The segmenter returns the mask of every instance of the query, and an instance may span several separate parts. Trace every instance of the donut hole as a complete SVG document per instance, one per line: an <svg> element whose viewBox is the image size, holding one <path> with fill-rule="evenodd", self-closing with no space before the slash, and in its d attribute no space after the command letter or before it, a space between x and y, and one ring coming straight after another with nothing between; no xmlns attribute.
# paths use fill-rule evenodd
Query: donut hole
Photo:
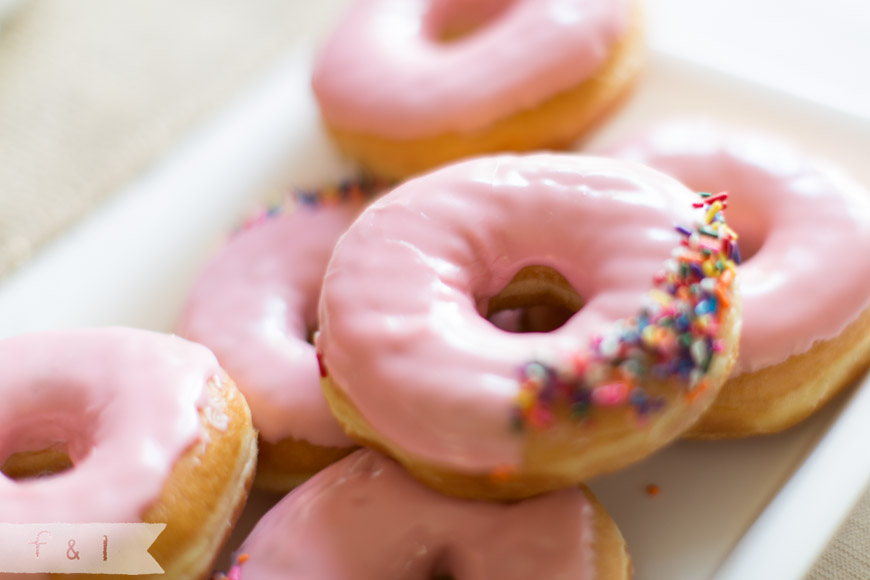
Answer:
<svg viewBox="0 0 870 580"><path fill-rule="evenodd" d="M457 580L451 572L452 567L449 549L439 554L436 558L427 576L428 580Z"/></svg>
<svg viewBox="0 0 870 580"><path fill-rule="evenodd" d="M766 240L765 234L756 228L741 228L740 223L738 222L733 224L734 229L738 232L738 245L742 264L750 259L760 251Z"/></svg>
<svg viewBox="0 0 870 580"><path fill-rule="evenodd" d="M0 470L7 477L16 481L49 477L67 471L73 467L73 463L65 446L58 446L32 451L13 453L6 458Z"/></svg>
<svg viewBox="0 0 870 580"><path fill-rule="evenodd" d="M575 312L560 305L537 304L527 307L501 310L486 317L492 324L504 331L515 333L548 332L554 331L564 325Z"/></svg>
<svg viewBox="0 0 870 580"><path fill-rule="evenodd" d="M583 300L567 280L556 270L547 266L534 265L522 268L503 289L489 300L485 317L491 323L504 331L517 333L538 332L550 332L563 326L583 305Z"/></svg>
<svg viewBox="0 0 870 580"><path fill-rule="evenodd" d="M93 446L93 433L88 430L82 431L80 425L74 418L62 413L50 413L38 419L23 420L4 433L0 433L0 442L6 441L5 446L0 446L0 473L10 479L17 481L50 477L70 470L87 457ZM94 425L92 420L89 425Z"/></svg>
<svg viewBox="0 0 870 580"><path fill-rule="evenodd" d="M438 44L449 44L458 42L472 36L480 30L493 23L505 14L517 0L432 0L424 21L424 31L429 38Z"/></svg>

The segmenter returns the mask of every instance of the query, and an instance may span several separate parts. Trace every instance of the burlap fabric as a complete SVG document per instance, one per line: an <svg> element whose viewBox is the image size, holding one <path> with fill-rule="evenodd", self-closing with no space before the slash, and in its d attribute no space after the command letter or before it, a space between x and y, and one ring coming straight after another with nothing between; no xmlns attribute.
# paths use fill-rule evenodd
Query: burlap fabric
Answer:
<svg viewBox="0 0 870 580"><path fill-rule="evenodd" d="M113 191L132 180L177 141L236 95L279 59L300 38L322 28L322 19L330 17L330 8L309 9L317 0L31 0L22 3L0 27L0 277L22 263L47 241L80 218Z"/></svg>
<svg viewBox="0 0 870 580"><path fill-rule="evenodd" d="M870 580L870 490L867 491L854 509L849 519L842 525L835 538L821 556L805 579L808 580ZM855 458L857 462L865 458Z"/></svg>

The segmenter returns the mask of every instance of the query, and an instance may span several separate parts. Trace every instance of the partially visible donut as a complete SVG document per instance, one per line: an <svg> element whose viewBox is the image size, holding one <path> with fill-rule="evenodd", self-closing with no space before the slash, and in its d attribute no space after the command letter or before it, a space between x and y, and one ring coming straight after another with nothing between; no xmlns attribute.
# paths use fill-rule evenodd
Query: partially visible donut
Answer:
<svg viewBox="0 0 870 580"><path fill-rule="evenodd" d="M714 398L736 358L740 303L734 291L733 234L724 222L721 199L702 199L671 178L638 164L568 154L543 154L524 156L495 156L458 163L402 184L367 208L338 242L326 272L320 304L320 332L315 341L327 375L323 382L327 401L346 431L360 442L387 452L435 489L466 497L517 498L564 487L625 465L654 451L686 430ZM517 334L501 330L484 318L492 311L532 306L550 299L579 311L553 332Z"/></svg>
<svg viewBox="0 0 870 580"><path fill-rule="evenodd" d="M630 0L357 0L337 27L316 61L312 85L327 127L339 148L375 174L399 179L450 161L484 153L560 148L570 145L615 107L631 87L642 66L644 47L639 2Z"/></svg>
<svg viewBox="0 0 870 580"><path fill-rule="evenodd" d="M775 137L745 130L733 130L705 121L675 121L648 128L612 147L607 154L648 164L677 178L695 190L729 192L729 221L739 233L745 260L740 267L744 314L740 352L733 374L717 400L690 433L698 437L732 437L777 432L803 420L850 384L870 363L870 192L837 169Z"/></svg>
<svg viewBox="0 0 870 580"><path fill-rule="evenodd" d="M410 477L398 464L371 450L361 450L321 472L280 501L260 521L236 553L234 566L224 580L266 580L291 578L380 580L386 578L421 580L450 577L465 580L527 580L534 578L550 580L627 580L631 575L631 565L623 538L611 518L585 487L565 489L516 503L506 504L461 500L437 494Z"/></svg>
<svg viewBox="0 0 870 580"><path fill-rule="evenodd" d="M380 184L347 182L337 188L289 192L283 203L257 216L231 238L202 271L189 294L176 328L179 334L208 346L235 380L251 407L255 427L260 431L260 455L256 486L275 491L287 491L326 465L349 453L354 445L333 418L321 393L318 363L313 345L307 340L317 325L317 302L324 272L335 242L367 203L367 195Z"/></svg>
<svg viewBox="0 0 870 580"><path fill-rule="evenodd" d="M0 479L0 522L22 524L45 523L125 523L146 522L167 524L149 551L166 573L146 578L177 579L205 578L245 503L256 465L256 436L246 402L206 348L176 337L132 329L103 329L54 331L21 335L0 341L0 368L4 369L0 389L0 464L5 464ZM44 477L33 477L28 461L38 465ZM83 577L72 573L64 578Z"/></svg>

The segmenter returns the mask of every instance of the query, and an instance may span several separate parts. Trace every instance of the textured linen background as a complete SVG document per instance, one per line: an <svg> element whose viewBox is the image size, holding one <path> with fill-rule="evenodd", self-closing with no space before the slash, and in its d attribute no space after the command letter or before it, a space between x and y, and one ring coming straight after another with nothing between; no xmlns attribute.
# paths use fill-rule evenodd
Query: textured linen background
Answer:
<svg viewBox="0 0 870 580"><path fill-rule="evenodd" d="M265 71L301 37L324 26L317 20L331 16L322 6L308 12L308 0L74 0L33 0L23 3L0 26L0 277L27 259L40 246L74 222L120 186L131 181L177 141Z"/></svg>
<svg viewBox="0 0 870 580"><path fill-rule="evenodd" d="M326 19L334 18L330 8L309 10L309 0L74 0L32 0L23 4L0 28L0 276L9 273L53 237L69 227L118 188L135 179L141 172L278 60L300 38L323 27ZM866 495L809 575L808 580L865 580L870 577L870 495Z"/></svg>

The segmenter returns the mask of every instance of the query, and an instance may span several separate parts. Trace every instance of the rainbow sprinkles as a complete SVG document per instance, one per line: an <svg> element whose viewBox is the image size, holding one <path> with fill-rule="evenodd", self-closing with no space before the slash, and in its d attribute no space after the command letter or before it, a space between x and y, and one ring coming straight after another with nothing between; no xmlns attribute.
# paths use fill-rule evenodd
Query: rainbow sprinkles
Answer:
<svg viewBox="0 0 870 580"><path fill-rule="evenodd" d="M302 207L313 209L336 206L347 203L363 203L389 187L390 183L380 180L364 178L360 179L348 179L336 185L325 186L318 189L303 189L291 188L285 191L275 203L265 204L255 208L244 220L242 224L231 234L234 235L255 227L283 215L287 215Z"/></svg>
<svg viewBox="0 0 870 580"><path fill-rule="evenodd" d="M683 384L685 396L692 399L707 388L706 375L714 356L725 347L717 336L724 314L730 306L736 266L740 261L736 235L726 223L723 212L727 204L727 194L700 193L701 201L692 205L703 210L703 220L692 229L676 226L683 239L658 275L639 314L621 322L593 340L589 351L574 354L566 361L556 364L537 361L528 362L519 369L520 388L515 401L512 423L515 430L545 429L555 424L558 409L568 409L575 420L582 421L595 408L626 407L632 410L640 420L664 406L664 398L647 393L642 384L642 378L667 379L673 377Z"/></svg>

